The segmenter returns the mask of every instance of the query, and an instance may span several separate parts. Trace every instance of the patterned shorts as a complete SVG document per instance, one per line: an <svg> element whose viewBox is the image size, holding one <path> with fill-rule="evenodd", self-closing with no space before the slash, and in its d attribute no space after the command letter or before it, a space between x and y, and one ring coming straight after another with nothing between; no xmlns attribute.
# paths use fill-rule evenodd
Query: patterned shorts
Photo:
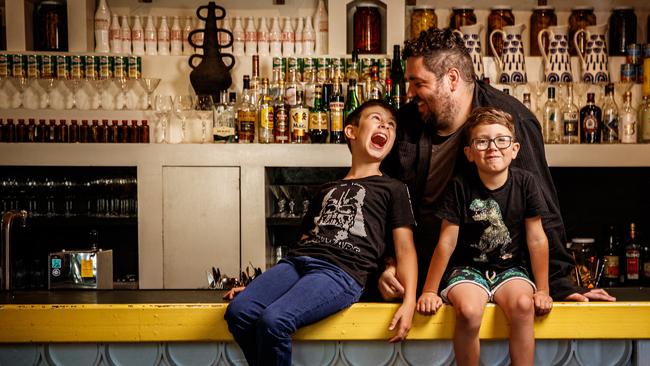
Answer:
<svg viewBox="0 0 650 366"><path fill-rule="evenodd" d="M450 303L447 296L450 290L455 286L462 283L472 283L484 289L488 295L489 301L493 301L494 294L502 285L511 280L516 279L522 279L531 285L534 291L536 291L536 286L529 278L527 271L522 267L518 266L507 269L501 272L497 272L488 270L482 273L477 269L467 266L454 267L447 277L447 287L441 292L440 296L445 302Z"/></svg>

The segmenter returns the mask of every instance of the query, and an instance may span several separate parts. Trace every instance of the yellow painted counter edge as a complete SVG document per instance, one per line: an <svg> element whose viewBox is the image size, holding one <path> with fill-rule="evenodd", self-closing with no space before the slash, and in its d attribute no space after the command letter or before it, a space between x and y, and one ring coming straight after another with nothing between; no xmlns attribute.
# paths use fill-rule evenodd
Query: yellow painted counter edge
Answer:
<svg viewBox="0 0 650 366"><path fill-rule="evenodd" d="M67 305L0 305L0 343L53 342L124 342L233 341L223 317L227 304L140 304L134 305L112 304L71 304ZM535 318L535 338L540 339L650 339L650 302L582 303L558 302L549 315ZM386 328L398 304L370 303L358 303L348 309L298 331L293 339L300 340L386 340L392 335ZM445 306L434 316L415 315L408 340L451 339L454 327L454 312L450 306ZM481 339L504 339L508 337L508 324L501 310L493 304L489 304L485 311L480 333Z"/></svg>

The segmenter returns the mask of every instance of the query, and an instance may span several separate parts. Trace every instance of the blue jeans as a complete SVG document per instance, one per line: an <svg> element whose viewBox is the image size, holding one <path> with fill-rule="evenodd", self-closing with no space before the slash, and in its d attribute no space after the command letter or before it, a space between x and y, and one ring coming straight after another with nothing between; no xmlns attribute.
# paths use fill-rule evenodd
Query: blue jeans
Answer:
<svg viewBox="0 0 650 366"><path fill-rule="evenodd" d="M292 334L300 327L316 322L349 306L358 300L361 295L363 288L355 279L338 267L328 262L310 257L303 256L284 259L250 283L229 305L224 316L230 331L242 350L249 365L291 365Z"/></svg>

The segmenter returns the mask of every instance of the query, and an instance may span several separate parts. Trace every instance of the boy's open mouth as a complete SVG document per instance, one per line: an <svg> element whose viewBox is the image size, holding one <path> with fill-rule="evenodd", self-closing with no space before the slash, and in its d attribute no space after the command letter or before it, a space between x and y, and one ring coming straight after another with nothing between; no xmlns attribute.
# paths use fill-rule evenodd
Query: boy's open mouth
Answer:
<svg viewBox="0 0 650 366"><path fill-rule="evenodd" d="M385 135L381 133L375 133L371 138L371 142L375 145L380 148L383 148L387 142L389 138Z"/></svg>

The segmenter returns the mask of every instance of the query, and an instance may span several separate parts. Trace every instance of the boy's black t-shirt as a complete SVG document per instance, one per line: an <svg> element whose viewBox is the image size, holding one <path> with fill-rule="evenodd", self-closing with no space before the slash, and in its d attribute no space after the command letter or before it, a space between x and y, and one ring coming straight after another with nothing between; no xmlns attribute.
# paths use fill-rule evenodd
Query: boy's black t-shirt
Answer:
<svg viewBox="0 0 650 366"><path fill-rule="evenodd" d="M458 242L451 258L449 268L457 266L471 266L482 271L487 270L501 271L516 265L528 266L528 262L525 219L540 216L548 210L541 191L532 173L510 166L506 184L495 190L490 190L483 185L475 169L470 173L459 175L453 178L440 199L437 216L459 226Z"/></svg>
<svg viewBox="0 0 650 366"><path fill-rule="evenodd" d="M308 236L289 249L289 256L308 256L330 262L340 267L364 286L369 272L376 271L379 258L385 252L388 235L392 235L392 229L415 224L408 191L406 184L385 176L372 176L360 179L339 180L325 184L320 189L303 221L301 232Z"/></svg>

